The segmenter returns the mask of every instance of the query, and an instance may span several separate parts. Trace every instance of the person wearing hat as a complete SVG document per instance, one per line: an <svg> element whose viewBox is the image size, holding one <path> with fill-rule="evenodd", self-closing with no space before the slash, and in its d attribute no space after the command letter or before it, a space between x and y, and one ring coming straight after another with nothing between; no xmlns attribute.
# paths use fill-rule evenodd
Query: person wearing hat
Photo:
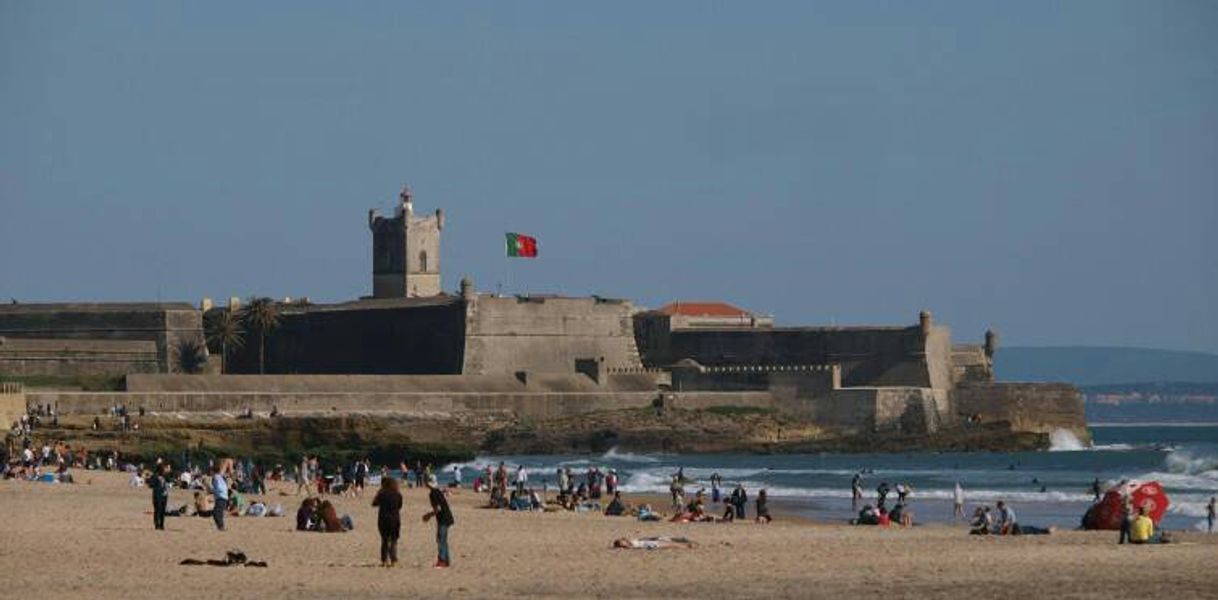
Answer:
<svg viewBox="0 0 1218 600"><path fill-rule="evenodd" d="M424 523L435 517L437 526L436 540L437 544L437 561L434 568L446 568L452 565L447 541L448 531L455 521L444 494L439 488L434 475L429 475L425 483L429 489L429 499L432 510L422 516Z"/></svg>

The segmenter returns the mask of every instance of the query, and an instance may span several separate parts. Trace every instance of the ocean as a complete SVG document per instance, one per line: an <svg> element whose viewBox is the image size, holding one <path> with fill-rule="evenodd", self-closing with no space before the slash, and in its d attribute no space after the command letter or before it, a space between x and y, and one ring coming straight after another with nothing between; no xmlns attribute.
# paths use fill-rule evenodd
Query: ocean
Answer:
<svg viewBox="0 0 1218 600"><path fill-rule="evenodd" d="M530 473L530 483L539 488L544 481L552 491L558 467L570 467L576 476L593 466L617 469L624 492L668 493L669 477L679 469L696 483L686 485L687 494L705 486L709 498L711 474L720 473L728 489L743 482L752 501L759 489L766 488L773 506L825 521L845 522L852 517L850 482L855 473L862 471L866 502L874 501L874 489L882 482L912 485L910 506L917 522L952 522L952 494L957 481L964 487L968 514L975 506L1004 500L1015 509L1021 524L1075 528L1092 500L1091 483L1097 477L1106 486L1124 479L1157 480L1163 485L1171 504L1161 526L1172 530L1203 528L1206 502L1218 493L1218 423L1194 425L1143 424L1091 425L1094 445L1086 448L1066 431L1054 432L1051 451L1011 453L983 452L958 453L914 452L899 454L798 454L776 455L732 454L636 454L612 449L604 454L483 456L462 465L464 483L469 484L476 474L470 469L504 461L511 469L522 463ZM452 464L439 473L444 481L451 478Z"/></svg>

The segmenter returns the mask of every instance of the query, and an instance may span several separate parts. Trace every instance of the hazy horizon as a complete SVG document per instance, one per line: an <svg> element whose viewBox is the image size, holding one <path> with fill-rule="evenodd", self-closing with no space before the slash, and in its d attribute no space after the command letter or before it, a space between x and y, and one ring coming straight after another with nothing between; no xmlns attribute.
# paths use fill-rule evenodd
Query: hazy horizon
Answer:
<svg viewBox="0 0 1218 600"><path fill-rule="evenodd" d="M342 301L371 293L369 207L390 211L403 182L412 184L417 211L445 210L447 223L440 259L446 291L468 274L480 290L625 297L652 308L673 300L721 300L776 317L779 324L913 324L922 308L952 327L956 341L980 341L987 326L999 331L1004 346L1114 346L1218 353L1218 4L1113 2L771 3L762 7L681 3L580 6L557 3L360 4L359 9L325 3L67 3L4 3L0 15L0 301L222 300L230 296L310 297L315 302ZM503 257L505 230L538 236L542 255L535 261Z"/></svg>

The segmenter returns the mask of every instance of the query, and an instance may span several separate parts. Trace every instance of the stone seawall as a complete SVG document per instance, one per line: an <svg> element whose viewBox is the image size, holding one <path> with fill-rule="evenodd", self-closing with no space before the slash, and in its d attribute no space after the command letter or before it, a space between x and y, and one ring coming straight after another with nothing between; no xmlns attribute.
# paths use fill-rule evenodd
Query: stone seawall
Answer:
<svg viewBox="0 0 1218 600"><path fill-rule="evenodd" d="M392 413L442 416L463 413L508 413L531 419L550 419L589 413L653 407L660 396L658 392L529 392L507 393L470 392L458 393L410 392L138 392L86 392L41 391L27 393L25 401L32 405L51 405L64 415L104 415L116 404L125 405L130 411L142 407L150 412L218 413L238 414L247 408L260 413L267 413L274 407L285 414L302 413ZM671 405L679 408L698 409L726 406L769 408L773 406L770 394L762 392L697 392L670 395Z"/></svg>
<svg viewBox="0 0 1218 600"><path fill-rule="evenodd" d="M1058 428L1072 431L1083 440L1090 439L1086 427L1083 397L1080 391L1072 385L1057 383L992 383L966 382L960 384L952 393L952 406L959 417L979 419L982 424L998 422L1009 423L1012 430L1047 434Z"/></svg>

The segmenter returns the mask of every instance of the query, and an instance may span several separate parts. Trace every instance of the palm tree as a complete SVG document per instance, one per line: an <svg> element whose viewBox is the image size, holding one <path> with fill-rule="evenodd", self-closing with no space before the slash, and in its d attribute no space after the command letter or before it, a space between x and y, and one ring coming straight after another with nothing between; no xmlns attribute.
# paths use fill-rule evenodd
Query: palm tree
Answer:
<svg viewBox="0 0 1218 600"><path fill-rule="evenodd" d="M257 332L259 336L259 374L265 374L265 337L280 325L280 315L278 307L273 299L266 297L251 298L247 306L242 310L241 319L244 323Z"/></svg>
<svg viewBox="0 0 1218 600"><path fill-rule="evenodd" d="M207 350L205 345L197 339L183 338L176 341L173 347L174 363L179 372L193 374L201 372L207 361Z"/></svg>
<svg viewBox="0 0 1218 600"><path fill-rule="evenodd" d="M245 333L240 313L225 309L215 309L204 315L204 325L207 344L213 348L219 346L221 357L221 373L227 373L226 361L229 348L238 349L244 347L244 337Z"/></svg>

